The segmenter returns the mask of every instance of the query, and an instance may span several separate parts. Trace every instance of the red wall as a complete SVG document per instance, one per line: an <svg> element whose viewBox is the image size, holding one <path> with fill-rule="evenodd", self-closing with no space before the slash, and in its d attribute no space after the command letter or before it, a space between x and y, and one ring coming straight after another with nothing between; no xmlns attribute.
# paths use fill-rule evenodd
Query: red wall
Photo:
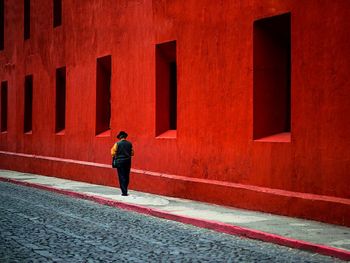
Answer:
<svg viewBox="0 0 350 263"><path fill-rule="evenodd" d="M350 94L349 90L350 46L350 2L341 0L329 1L272 1L268 0L238 1L211 1L111 0L63 1L61 26L53 28L52 1L31 0L31 34L28 40L23 40L23 1L5 0L5 48L0 53L0 81L8 81L8 130L0 135L0 167L110 185L117 185L115 171L107 168L110 162L109 150L115 140L114 135L121 129L127 131L135 149L131 188L151 192L313 219L350 226L350 193L349 189L350 151ZM253 22L258 19L291 11L291 142L253 141ZM176 40L177 56L177 138L156 138L155 44ZM95 137L96 59L106 55L112 55L111 120L112 131ZM55 134L55 69L66 65L66 124L64 136ZM33 134L23 134L24 76L33 73Z"/></svg>

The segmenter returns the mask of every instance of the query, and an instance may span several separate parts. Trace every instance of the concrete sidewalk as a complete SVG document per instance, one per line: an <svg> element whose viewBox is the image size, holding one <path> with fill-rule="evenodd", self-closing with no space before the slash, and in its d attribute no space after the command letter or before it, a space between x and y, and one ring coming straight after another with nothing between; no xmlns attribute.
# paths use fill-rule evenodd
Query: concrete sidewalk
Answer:
<svg viewBox="0 0 350 263"><path fill-rule="evenodd" d="M0 181L9 182L33 187L89 200L108 205L122 208L150 215L177 221L226 233L248 237L291 247L315 252L326 255L337 257L344 260L350 260L350 228L327 224L314 221L293 218L215 205L182 199L162 196L140 192L133 191L129 191L129 196L125 197L121 196L118 188L103 186L39 175L5 170L0 170Z"/></svg>

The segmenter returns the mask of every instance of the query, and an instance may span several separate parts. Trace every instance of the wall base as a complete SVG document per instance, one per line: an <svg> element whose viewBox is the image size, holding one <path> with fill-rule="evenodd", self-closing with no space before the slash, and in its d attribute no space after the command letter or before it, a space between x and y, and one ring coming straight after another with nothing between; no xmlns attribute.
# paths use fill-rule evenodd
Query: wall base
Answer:
<svg viewBox="0 0 350 263"><path fill-rule="evenodd" d="M348 199L288 191L226 182L202 179L174 175L164 174L136 169L132 169L130 189L162 195L171 196L236 207L252 210L268 212L270 213L315 220L339 225L350 226L350 200ZM85 182L103 185L114 186L118 185L116 173L109 164L104 164L68 159L0 151L0 168L25 172L34 173Z"/></svg>

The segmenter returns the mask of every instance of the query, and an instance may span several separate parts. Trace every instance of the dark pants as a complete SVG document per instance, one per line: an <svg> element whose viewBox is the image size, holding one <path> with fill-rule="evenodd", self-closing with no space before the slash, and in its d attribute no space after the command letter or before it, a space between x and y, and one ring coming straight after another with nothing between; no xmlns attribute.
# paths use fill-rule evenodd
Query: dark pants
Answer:
<svg viewBox="0 0 350 263"><path fill-rule="evenodd" d="M131 166L131 161L127 161L127 162L121 164L120 167L117 168L118 175L120 188L122 192L122 195L127 195L129 182L129 178Z"/></svg>

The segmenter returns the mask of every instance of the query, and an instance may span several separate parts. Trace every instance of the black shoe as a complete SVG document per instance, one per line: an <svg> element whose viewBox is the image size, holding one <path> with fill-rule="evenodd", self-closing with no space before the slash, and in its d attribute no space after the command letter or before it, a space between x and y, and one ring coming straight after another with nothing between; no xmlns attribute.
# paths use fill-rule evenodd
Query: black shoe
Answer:
<svg viewBox="0 0 350 263"><path fill-rule="evenodd" d="M128 196L128 194L122 194L122 196Z"/></svg>

